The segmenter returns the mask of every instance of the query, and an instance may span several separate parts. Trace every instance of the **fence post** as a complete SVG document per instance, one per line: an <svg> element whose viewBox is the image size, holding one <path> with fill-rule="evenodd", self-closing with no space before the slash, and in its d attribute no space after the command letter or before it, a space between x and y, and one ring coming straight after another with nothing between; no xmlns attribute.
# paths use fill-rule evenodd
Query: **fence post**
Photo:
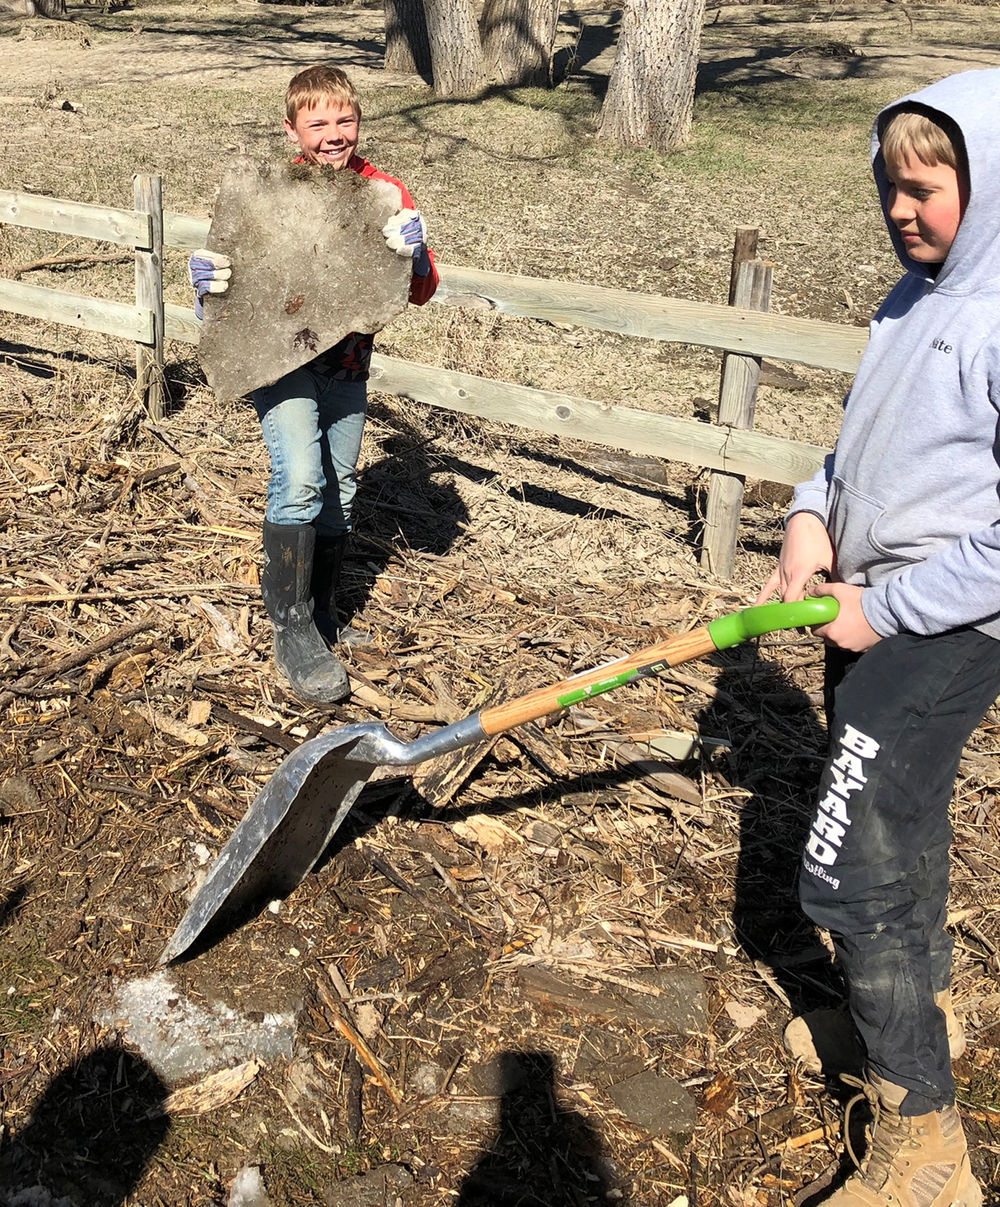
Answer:
<svg viewBox="0 0 1000 1207"><path fill-rule="evenodd" d="M715 575L728 579L733 570L745 481L744 476L713 470L710 475L701 561L702 567ZM727 353L723 360L718 419L718 425L744 429L752 428L761 362L760 358ZM740 308L765 311L769 308L772 279L772 267L754 259L737 265L733 304Z"/></svg>
<svg viewBox="0 0 1000 1207"><path fill-rule="evenodd" d="M153 317L153 341L151 345L136 344L136 363L137 387L152 420L161 420L165 412L166 394L164 362L163 242L163 217L161 177L136 174L134 178L134 210L149 215L151 234L149 248L135 247L136 308L149 310Z"/></svg>
<svg viewBox="0 0 1000 1207"><path fill-rule="evenodd" d="M732 254L730 279L728 299L728 305L732 306L736 305L736 296L738 275L741 264L756 259L759 235L759 228L741 226L736 228Z"/></svg>

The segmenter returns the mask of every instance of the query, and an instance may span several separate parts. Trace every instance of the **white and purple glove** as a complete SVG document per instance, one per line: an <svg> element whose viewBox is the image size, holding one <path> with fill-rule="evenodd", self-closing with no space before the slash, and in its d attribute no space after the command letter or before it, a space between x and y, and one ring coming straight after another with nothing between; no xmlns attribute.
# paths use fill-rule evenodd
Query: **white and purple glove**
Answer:
<svg viewBox="0 0 1000 1207"><path fill-rule="evenodd" d="M188 263L188 272L191 285L196 294L194 310L196 318L203 319L203 308L202 299L207 294L222 294L228 289L231 272L231 260L224 255L205 249L198 249L191 254Z"/></svg>
<svg viewBox="0 0 1000 1207"><path fill-rule="evenodd" d="M426 243L427 232L423 218L418 211L411 209L404 209L391 217L384 227L382 232L389 248L397 254L412 260L414 274L425 278L430 272L431 266Z"/></svg>

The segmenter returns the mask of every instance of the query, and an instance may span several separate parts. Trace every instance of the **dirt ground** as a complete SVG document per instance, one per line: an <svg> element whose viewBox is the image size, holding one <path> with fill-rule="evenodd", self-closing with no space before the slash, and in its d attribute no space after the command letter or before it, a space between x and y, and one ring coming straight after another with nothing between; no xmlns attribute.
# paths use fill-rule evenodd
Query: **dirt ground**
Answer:
<svg viewBox="0 0 1000 1207"><path fill-rule="evenodd" d="M278 909L265 909L188 962L157 974L157 960L206 866L287 752L332 725L377 719L406 742L482 706L601 663L747 603L778 549L782 494L751 483L734 580L706 576L696 556L705 481L693 468L619 456L374 396L362 460L356 536L345 573L353 626L371 639L347 650L355 694L330 712L303 707L276 682L257 583L266 455L245 404L215 405L190 348L170 348L171 413L155 425L136 406L130 346L5 314L0 325L0 841L0 1195L12 1204L225 1204L239 1170L258 1165L274 1205L586 1205L780 1207L837 1161L836 1096L787 1060L780 1037L791 1012L839 1000L828 951L794 904L795 861L824 744L817 642L794 633L700 661L415 772L376 776L316 871ZM329 56L350 67L365 99L365 150L419 198L440 261L721 302L735 225L759 224L762 253L775 264L775 310L862 324L896 272L868 198L863 133L877 105L951 70L1000 62L993 9L985 6L724 6L708 13L693 144L674 157L611 156L592 134L618 13L596 7L565 15L560 45L576 62L560 90L493 95L476 104L436 104L421 82L381 72L378 9L162 3L112 11L71 7L72 23L0 22L0 187L129 206L133 171L160 171L169 210L207 215L225 156L280 151L280 92L296 67ZM717 355L432 305L381 333L380 349L426 363L706 419L719 387ZM1000 834L994 814L999 720L992 712L973 738L957 783L952 913L956 994L971 1044L955 1073L988 1203L1000 1203L1000 1095L994 1070L1000 1039ZM165 1076L131 1043L121 987L166 984L165 1014L188 1002L211 1014L229 1080ZM757 426L823 444L834 438L844 378L795 366L765 366ZM94 246L0 226L0 276L128 299L128 259L27 268L42 256L84 254ZM649 1074L654 1092L695 1104L691 1124L643 1125L615 1086ZM287 1049L257 1066L239 1040L286 1016L294 1021ZM182 254L166 263L171 300L186 301ZM667 1018L678 994L690 998L687 1023ZM671 753L691 733L705 740L690 758Z"/></svg>

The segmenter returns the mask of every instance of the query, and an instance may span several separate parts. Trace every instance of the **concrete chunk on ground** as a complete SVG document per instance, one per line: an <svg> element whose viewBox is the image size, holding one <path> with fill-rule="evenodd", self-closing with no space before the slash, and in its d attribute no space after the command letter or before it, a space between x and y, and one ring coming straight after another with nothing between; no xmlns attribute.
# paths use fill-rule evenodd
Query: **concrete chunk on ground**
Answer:
<svg viewBox="0 0 1000 1207"><path fill-rule="evenodd" d="M693 1133L696 1120L696 1103L688 1091L674 1078L651 1069L626 1079L608 1088L606 1092L631 1123L650 1134L687 1142Z"/></svg>
<svg viewBox="0 0 1000 1207"><path fill-rule="evenodd" d="M705 980L698 974L687 970L672 968L644 969L631 973L629 979L639 985L648 985L654 992L616 986L611 994L584 988L557 976L541 966L518 969L517 979L524 996L549 1008L630 1025L645 1030L655 1029L671 1034L681 1035L704 1032L708 1025Z"/></svg>
<svg viewBox="0 0 1000 1207"><path fill-rule="evenodd" d="M208 248L231 258L232 278L225 294L205 296L199 355L207 377L220 402L237 398L304 365L351 333L375 333L406 308L412 264L388 248L381 230L390 216L402 209L400 190L387 182L365 179L352 171L303 164L271 163L240 156L229 164L224 173L207 242Z"/></svg>
<svg viewBox="0 0 1000 1207"><path fill-rule="evenodd" d="M679 1035L705 1032L708 1026L707 992L705 978L698 973L683 969L663 967L641 970L632 974L630 979L658 990L658 995L649 995L639 991L623 990L623 997L635 1008L638 1018L646 1017L655 1021L658 1029L670 1034Z"/></svg>
<svg viewBox="0 0 1000 1207"><path fill-rule="evenodd" d="M245 1166L239 1170L231 1185L226 1207L273 1207L272 1201L266 1191L259 1166Z"/></svg>
<svg viewBox="0 0 1000 1207"><path fill-rule="evenodd" d="M402 1165L388 1164L379 1167L368 1173L347 1179L329 1186L321 1191L324 1207L381 1207L398 1201L398 1196L406 1197L406 1192L413 1187L414 1181L412 1174Z"/></svg>
<svg viewBox="0 0 1000 1207"><path fill-rule="evenodd" d="M637 1053L634 1037L621 1035L605 1027L587 1025L581 1027L579 1043L573 1069L574 1080L602 1087L642 1071L645 1059Z"/></svg>

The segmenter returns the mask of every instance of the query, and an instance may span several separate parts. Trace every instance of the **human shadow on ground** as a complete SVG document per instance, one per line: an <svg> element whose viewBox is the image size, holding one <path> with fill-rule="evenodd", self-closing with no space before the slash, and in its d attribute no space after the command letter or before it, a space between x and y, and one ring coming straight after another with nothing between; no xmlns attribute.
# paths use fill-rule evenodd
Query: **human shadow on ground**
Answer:
<svg viewBox="0 0 1000 1207"><path fill-rule="evenodd" d="M344 563L343 596L338 602L344 624L364 607L379 576L395 556L409 551L439 555L447 553L469 519L466 506L452 484L441 473L440 459L430 452L431 441L395 411L374 398L369 401L369 429L377 428L378 456L358 472L353 518L354 531Z"/></svg>
<svg viewBox="0 0 1000 1207"><path fill-rule="evenodd" d="M618 1186L616 1173L598 1133L581 1114L561 1104L556 1092L554 1059L550 1053L536 1050L502 1052L498 1061L499 1118L496 1133L457 1190L456 1207L582 1207L586 1204L629 1203L627 1188Z"/></svg>
<svg viewBox="0 0 1000 1207"><path fill-rule="evenodd" d="M117 1207L130 1199L147 1165L168 1132L169 1120L162 1107L168 1090L147 1062L117 1045L102 1046L68 1065L49 1082L24 1125L0 1141L0 1190L10 1194L41 1187L55 1198L64 1198L93 1207Z"/></svg>
<svg viewBox="0 0 1000 1207"><path fill-rule="evenodd" d="M30 884L22 884L0 894L0 927L15 919L20 911L22 905L27 896L30 889Z"/></svg>
<svg viewBox="0 0 1000 1207"><path fill-rule="evenodd" d="M797 887L801 853L812 821L819 777L826 758L827 740L819 694L808 694L788 671L767 656L768 647L792 646L785 658L796 674L808 671L810 682L822 679L823 646L817 638L795 634L778 634L762 639L760 647L746 645L716 656L725 668L715 681L716 697L698 716L701 733L726 738L730 747L723 773L732 787L746 793L739 807L739 849L736 859L732 922L735 938L750 959L763 965L786 995L795 1013L835 1005L843 998L842 984L814 927L799 905Z"/></svg>

